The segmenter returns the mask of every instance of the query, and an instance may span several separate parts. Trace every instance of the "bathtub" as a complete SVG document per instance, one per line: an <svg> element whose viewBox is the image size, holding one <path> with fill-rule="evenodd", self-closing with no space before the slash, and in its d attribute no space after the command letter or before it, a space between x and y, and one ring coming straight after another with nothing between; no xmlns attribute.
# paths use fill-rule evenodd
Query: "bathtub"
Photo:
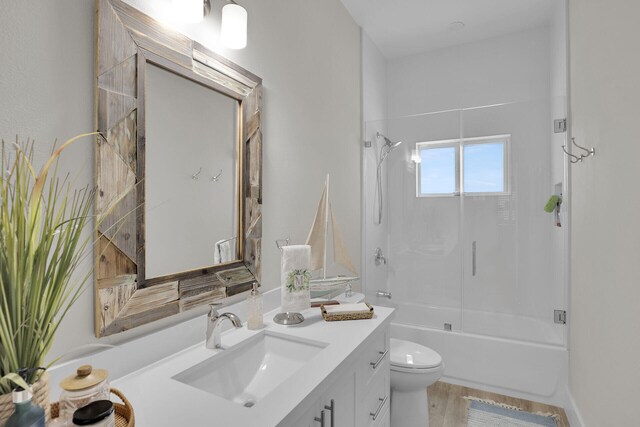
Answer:
<svg viewBox="0 0 640 427"><path fill-rule="evenodd" d="M376 304L394 306L397 310L391 329L391 337L413 341L431 348L438 352L443 358L445 366L443 381L564 407L567 402L568 353L564 343L564 326L545 324L534 319L506 314L476 312L467 310L460 317L460 311L392 301L376 298ZM498 338L487 335L491 331L497 331L502 337ZM451 323L452 331L444 331L444 323ZM439 329L427 327L422 325L442 325ZM527 337L525 341L515 337Z"/></svg>

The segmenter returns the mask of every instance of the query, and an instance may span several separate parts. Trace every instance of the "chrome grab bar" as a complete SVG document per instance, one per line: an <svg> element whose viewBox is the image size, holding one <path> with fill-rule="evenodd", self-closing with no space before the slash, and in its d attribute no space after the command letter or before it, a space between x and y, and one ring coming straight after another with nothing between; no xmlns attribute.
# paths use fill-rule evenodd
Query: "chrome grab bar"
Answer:
<svg viewBox="0 0 640 427"><path fill-rule="evenodd" d="M377 419L385 405L388 399L388 396L387 396L383 398L379 398L380 403L375 413L370 413L370 417L371 416L373 421L375 421Z"/></svg>
<svg viewBox="0 0 640 427"><path fill-rule="evenodd" d="M382 363L388 353L388 348L385 352L381 351L378 353L381 355L376 362L370 362L370 364L374 370Z"/></svg>

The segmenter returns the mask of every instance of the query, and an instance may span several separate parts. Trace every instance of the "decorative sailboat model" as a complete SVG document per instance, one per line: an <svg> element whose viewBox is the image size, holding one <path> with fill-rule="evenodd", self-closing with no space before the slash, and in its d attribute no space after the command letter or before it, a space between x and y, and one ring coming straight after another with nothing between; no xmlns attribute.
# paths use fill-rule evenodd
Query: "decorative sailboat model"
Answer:
<svg viewBox="0 0 640 427"><path fill-rule="evenodd" d="M340 265L356 275L357 273L346 247L341 233L331 207L329 196L329 175L327 175L324 189L320 199L314 221L308 236L306 244L311 246L311 271L321 270L321 276L310 279L310 289L312 297L324 295L337 290L358 279L360 276L339 276L327 277L327 243L329 231L329 222L331 222L333 249L333 259L335 263Z"/></svg>

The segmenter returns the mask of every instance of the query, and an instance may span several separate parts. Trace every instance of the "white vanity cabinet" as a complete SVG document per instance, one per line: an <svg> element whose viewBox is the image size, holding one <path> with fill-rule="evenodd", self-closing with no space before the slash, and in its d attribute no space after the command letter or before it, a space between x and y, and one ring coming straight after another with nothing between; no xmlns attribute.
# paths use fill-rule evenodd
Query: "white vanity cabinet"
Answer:
<svg viewBox="0 0 640 427"><path fill-rule="evenodd" d="M389 350L390 326L394 313L393 307L375 306L373 319L338 322L325 322L318 308L303 311L305 322L295 327L278 325L270 321L275 312L265 315L265 326L262 330L232 329L222 335L224 350L207 349L204 342L196 342L192 346L159 361L150 357L125 371L114 362L122 350L107 350L92 360L94 364L118 371L120 375L111 382L135 404L137 424L141 426L168 427L179 425L197 426L214 425L233 427L389 427L390 389ZM176 325L171 333L164 331L124 345L133 355L150 348L158 349L187 330L185 326ZM256 396L255 404L248 408L233 399L246 393ZM73 372L60 370L58 381ZM188 327L204 326L200 318ZM207 381L199 381L206 375Z"/></svg>
<svg viewBox="0 0 640 427"><path fill-rule="evenodd" d="M346 367L341 367L335 370L325 381L327 388L321 387L320 396L312 394L299 405L293 412L303 414L295 417L295 421L285 421L281 426L295 427L370 427L389 426L390 388L389 353L389 327L372 334L355 353Z"/></svg>

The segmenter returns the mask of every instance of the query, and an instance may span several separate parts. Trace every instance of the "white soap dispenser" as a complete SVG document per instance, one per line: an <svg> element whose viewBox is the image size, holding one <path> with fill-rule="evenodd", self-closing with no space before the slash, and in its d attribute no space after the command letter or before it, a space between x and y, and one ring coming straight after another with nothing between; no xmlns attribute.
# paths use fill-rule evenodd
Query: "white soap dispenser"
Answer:
<svg viewBox="0 0 640 427"><path fill-rule="evenodd" d="M263 319L263 297L260 293L258 289L258 283L254 281L252 289L249 296L247 300L248 306L248 313L247 328L250 330L258 330L264 328Z"/></svg>

